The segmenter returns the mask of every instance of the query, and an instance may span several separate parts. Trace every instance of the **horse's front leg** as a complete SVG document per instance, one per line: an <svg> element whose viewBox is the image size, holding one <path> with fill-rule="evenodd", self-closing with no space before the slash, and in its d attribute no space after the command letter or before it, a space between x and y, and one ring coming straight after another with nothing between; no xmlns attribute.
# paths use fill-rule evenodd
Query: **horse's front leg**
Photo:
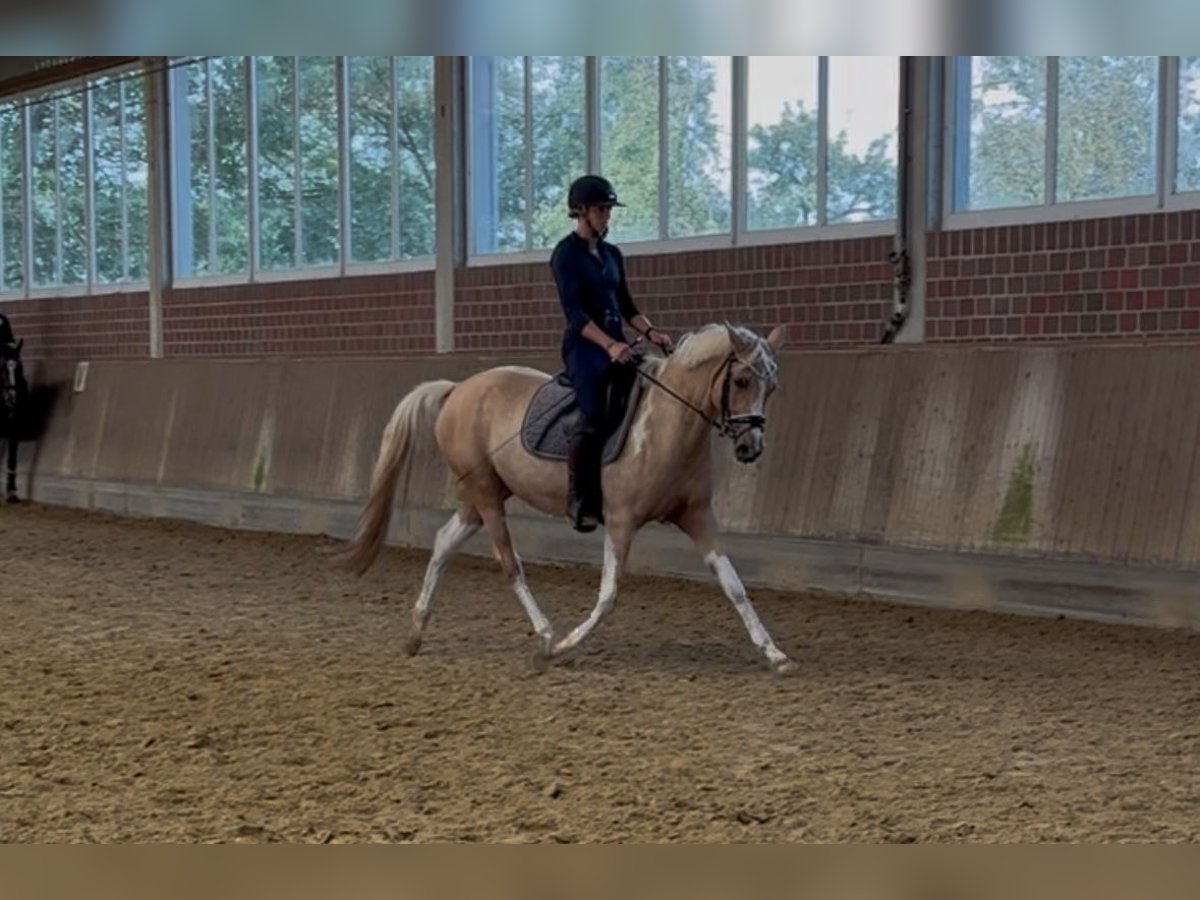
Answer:
<svg viewBox="0 0 1200 900"><path fill-rule="evenodd" d="M709 568L717 578L723 591L736 608L754 644L763 654L773 671L780 674L796 671L796 666L776 645L758 616L746 593L745 587L728 557L723 553L718 541L716 524L710 506L706 505L690 508L676 520L676 525L691 538Z"/></svg>
<svg viewBox="0 0 1200 900"><path fill-rule="evenodd" d="M10 435L7 439L7 468L5 494L6 502L18 502L18 496L16 479L18 458L18 441L16 437Z"/></svg>
<svg viewBox="0 0 1200 900"><path fill-rule="evenodd" d="M626 523L615 522L608 525L605 536L603 569L597 601L590 615L554 646L552 656L556 657L571 650L584 640L599 623L615 606L620 575L623 571L631 544L634 529Z"/></svg>

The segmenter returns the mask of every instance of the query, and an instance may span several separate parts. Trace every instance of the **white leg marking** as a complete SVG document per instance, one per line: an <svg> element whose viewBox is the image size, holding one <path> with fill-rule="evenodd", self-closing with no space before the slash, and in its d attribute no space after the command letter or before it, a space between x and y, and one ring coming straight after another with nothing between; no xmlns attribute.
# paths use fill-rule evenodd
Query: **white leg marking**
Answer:
<svg viewBox="0 0 1200 900"><path fill-rule="evenodd" d="M423 628L428 619L436 586L450 556L467 540L479 530L480 524L464 520L461 514L457 513L438 531L426 571L421 591L413 611L414 626L419 629Z"/></svg>
<svg viewBox="0 0 1200 900"><path fill-rule="evenodd" d="M763 625L748 598L742 582L728 557L711 551L705 558L706 563L716 576L724 593L734 604L748 631L752 641L764 654L772 665L778 666L788 662L786 655L779 650Z"/></svg>
<svg viewBox="0 0 1200 900"><path fill-rule="evenodd" d="M542 640L547 652L553 639L553 630L549 621L543 613L529 590L526 581L522 563L518 555L514 552L513 556L517 567L517 576L514 582L514 590L533 626L536 632Z"/></svg>
<svg viewBox="0 0 1200 900"><path fill-rule="evenodd" d="M597 602L588 618L577 627L554 647L553 654L558 655L578 645L614 607L617 593L618 569L617 555L610 535L606 534L604 545L604 558L602 578Z"/></svg>

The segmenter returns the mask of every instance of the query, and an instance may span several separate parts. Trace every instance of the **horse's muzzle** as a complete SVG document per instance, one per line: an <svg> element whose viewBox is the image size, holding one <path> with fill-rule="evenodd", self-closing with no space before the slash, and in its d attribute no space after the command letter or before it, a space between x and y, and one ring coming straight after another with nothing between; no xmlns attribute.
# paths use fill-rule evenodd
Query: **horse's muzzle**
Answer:
<svg viewBox="0 0 1200 900"><path fill-rule="evenodd" d="M735 457L739 463L751 463L757 460L764 450L764 436L761 428L752 428L743 434L736 440L734 448Z"/></svg>

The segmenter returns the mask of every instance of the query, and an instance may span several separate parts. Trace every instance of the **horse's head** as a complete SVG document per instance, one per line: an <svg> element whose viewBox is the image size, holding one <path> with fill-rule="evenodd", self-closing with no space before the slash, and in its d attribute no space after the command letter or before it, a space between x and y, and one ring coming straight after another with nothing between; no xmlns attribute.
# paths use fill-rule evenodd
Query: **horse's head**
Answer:
<svg viewBox="0 0 1200 900"><path fill-rule="evenodd" d="M776 327L765 340L747 328L726 324L707 326L684 337L668 363L672 368L679 367L707 380L706 393L702 399L703 409L693 406L693 410L733 441L735 456L739 462L749 463L758 459L764 449L765 407L777 385L778 353L785 341L784 326Z"/></svg>
<svg viewBox="0 0 1200 900"><path fill-rule="evenodd" d="M765 446L766 403L778 384L778 352L785 342L784 326L776 327L765 340L748 329L726 325L730 350L713 385L710 403L718 412L718 421L725 433L733 440L735 457L740 463L751 463L759 458Z"/></svg>

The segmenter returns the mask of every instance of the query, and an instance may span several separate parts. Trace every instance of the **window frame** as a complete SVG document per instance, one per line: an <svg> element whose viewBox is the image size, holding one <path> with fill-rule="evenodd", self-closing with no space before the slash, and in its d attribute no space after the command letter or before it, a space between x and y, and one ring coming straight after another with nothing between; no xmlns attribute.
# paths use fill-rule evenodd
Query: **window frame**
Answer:
<svg viewBox="0 0 1200 900"><path fill-rule="evenodd" d="M723 233L667 238L669 210L668 186L663 175L667 112L665 102L669 74L665 56L658 56L659 109L658 114L659 167L658 192L658 236L652 239L619 241L625 256L645 256L729 248L896 235L897 218L852 222L827 223L826 219L828 123L828 56L817 57L820 85L818 148L818 220L817 224L778 229L751 229L746 226L748 132L747 121L749 56L732 56L730 178L731 202L730 229ZM511 264L544 263L552 249L482 252L476 251L478 223L473 213L475 168L474 157L473 95L470 68L474 57L468 57L466 115L466 181L467 239L466 266L482 268ZM586 170L598 171L601 157L600 134L601 56L585 56L584 63ZM904 170L898 153L896 168L897 190ZM563 235L573 228L564 211ZM899 135L899 95L896 99L896 128ZM897 57L897 68L904 66L904 57ZM529 108L526 104L526 130L529 126ZM529 56L524 56L525 67L528 72Z"/></svg>
<svg viewBox="0 0 1200 900"><path fill-rule="evenodd" d="M1045 57L1047 68L1047 110L1044 189L1042 203L982 210L955 209L955 194L959 173L959 139L970 124L959 121L956 103L963 73L970 76L970 56L946 56L944 65L943 108L946 112L941 133L942 144L945 149L942 171L942 228L948 231L1094 219L1200 208L1200 190L1178 191L1175 183L1178 147L1180 61L1178 56L1157 56L1158 97L1153 155L1155 162L1155 187L1153 193L1090 200L1058 201L1054 197L1056 182L1058 126L1058 84L1059 56Z"/></svg>
<svg viewBox="0 0 1200 900"><path fill-rule="evenodd" d="M141 64L133 62L0 98L0 107L19 109L22 132L21 148L22 164L22 269L24 285L17 289L0 284L0 303L65 297L104 296L149 291L149 264L146 277L108 282L98 280L96 264L94 126L93 119L93 93L97 83L145 77ZM33 277L33 213L31 167L32 154L31 109L37 104L72 95L81 95L83 120L84 242L85 277L81 283L67 284L35 285ZM122 185L122 272L129 272L130 246L127 230L129 200L126 181ZM62 255L61 210L56 239L56 276L61 280ZM150 118L147 110L144 128L149 139ZM121 141L123 154L127 135L122 128ZM3 261L3 248L0 246L0 266ZM57 194L57 203L61 207L61 194ZM124 120L123 103L120 116ZM151 251L147 240L147 255Z"/></svg>
<svg viewBox="0 0 1200 900"><path fill-rule="evenodd" d="M436 233L434 250L427 256L379 261L350 262L351 238L350 154L349 73L348 56L334 56L335 75L337 150L337 211L339 223L338 263L264 270L261 266L258 230L260 210L258 198L257 79L256 56L240 56L245 79L247 186L247 270L235 273L173 275L171 286L178 289L294 282L338 278L434 271L436 266ZM170 142L168 189L171 201L171 252L173 262L177 262L183 231L180 227L178 195L191 187L181 182L178 155L191 149L178 138L182 125L180 110L186 108L186 97L181 102L176 78L172 78L168 87L169 129L176 138ZM436 65L431 65L432 80L429 110L432 128L436 129ZM210 57L172 59L181 68L211 59ZM394 86L396 69L395 57L389 57ZM297 71L300 58L292 55L292 71ZM302 239L298 228L294 240L297 246ZM393 199L398 198L398 185L393 185ZM397 246L399 234L392 238L393 247ZM294 215L303 217L298 206Z"/></svg>
<svg viewBox="0 0 1200 900"><path fill-rule="evenodd" d="M143 292L149 288L149 277L102 283L97 276L93 90L98 81L144 76L140 63L129 63L104 71L4 97L3 106L20 110L22 173L21 189L23 286L0 288L0 302L58 296L71 297ZM956 97L961 78L970 76L970 57L943 56L942 121L936 129L942 145L940 227L948 231L976 228L1080 220L1200 208L1200 190L1180 190L1176 184L1180 114L1180 56L1157 56L1159 85L1155 148L1155 191L1149 195L1061 202L1048 195L1041 204L982 210L954 209L958 161L957 142L967 123L957 122ZM84 96L86 279L80 284L35 286L32 267L31 105L73 92ZM254 111L256 74L252 56L239 59L247 71L246 104L247 119L248 271L242 273L176 276L171 285L178 288L281 282L434 271L438 252L412 259L356 262L350 260L349 76L347 56L336 56L338 166L339 263L330 265L263 271L257 261L257 197ZM627 255L640 256L896 234L896 218L821 225L827 210L820 204L818 224L779 229L746 228L748 130L746 120L749 56L732 58L731 137L731 217L729 230L719 234L669 238L663 236L668 185L659 177L659 237L621 243ZM459 208L467 213L465 266L480 267L546 262L548 248L477 254L473 216L471 90L463 90L465 163L452 177L461 184ZM585 154L588 170L595 170L600 154L599 113L601 56L584 56ZM1047 57L1046 191L1052 191L1056 166L1058 57ZM171 258L175 262L180 237L175 200L180 186L175 156L181 151L178 140L170 140ZM178 138L177 85L168 78L169 135ZM530 57L525 57L525 154L530 153ZM820 62L820 117L828 119L828 64ZM660 95L668 79L666 57L658 56ZM828 125L819 134L818 158L827 157ZM174 69L205 58L174 57L169 64ZM129 236L123 242L122 270L129 271ZM436 73L429 113L436 127ZM662 144L665 109L660 107L658 135ZM129 197L122 198L123 218L128 216ZM828 175L823 169L818 174L819 190ZM570 231L570 220L563 214L563 233ZM526 193L533 173L527 166ZM528 236L531 210L525 210ZM897 177L905 177L901 159Z"/></svg>
<svg viewBox="0 0 1200 900"><path fill-rule="evenodd" d="M1160 108L1166 117L1163 130L1164 152L1163 166L1169 180L1165 180L1166 189L1161 208L1167 211L1180 211L1200 208L1200 188L1178 191L1177 181L1178 171L1178 133L1180 117L1180 91L1181 65L1179 56L1165 57L1167 63L1165 67L1167 86Z"/></svg>
<svg viewBox="0 0 1200 900"><path fill-rule="evenodd" d="M0 301L57 296L67 297L148 291L150 278L100 283L96 275L92 106L89 86L96 80L146 74L140 61L3 99L5 105L22 105L24 287L0 292ZM148 141L166 139L166 202L170 218L166 287L180 289L307 281L332 278L436 271L438 255L435 224L434 249L428 256L380 261L351 262L349 59L345 56L335 56L339 240L337 264L263 271L259 258L259 226L256 64L253 56L237 57L245 73L244 102L246 123L247 267L243 272L179 275L180 245L178 194L192 189L181 181L177 156L189 150L190 133L186 128L186 96L175 73L211 57L180 56L168 58L166 71L149 76L161 79L168 113L164 118L165 136L149 134L149 115L146 124ZM33 287L29 160L30 140L30 99L85 89L87 278L83 284ZM723 233L667 238L669 184L660 176L665 158L660 156L658 238L621 243L628 256L657 255L756 246L895 235L898 224L896 218L828 224L823 202L815 224L777 229L746 228L748 132L747 121L749 57L733 55L731 70L729 174L730 184L730 224ZM464 103L459 120L465 127L454 139L462 158L451 175L455 183L455 214L465 214L462 266L481 267L546 262L550 248L476 254L473 177L470 71L471 57L459 57L468 81L458 96ZM584 56L584 154L586 168L595 172L600 155L600 56ZM823 87L819 108L821 165L827 167L828 121L828 58L818 57ZM525 153L531 153L530 58L525 56ZM438 126L438 57L433 59L429 115L436 135ZM668 57L658 56L657 72L661 98L669 79ZM660 101L658 132L660 145L666 138L667 109ZM819 192L827 194L827 171L818 172ZM526 234L533 240L528 224L534 210L526 209ZM570 231L570 221L563 212L563 235ZM897 160L897 180L904 175L902 158ZM527 166L526 192L534 172ZM896 99L896 127L899 132L899 103Z"/></svg>

